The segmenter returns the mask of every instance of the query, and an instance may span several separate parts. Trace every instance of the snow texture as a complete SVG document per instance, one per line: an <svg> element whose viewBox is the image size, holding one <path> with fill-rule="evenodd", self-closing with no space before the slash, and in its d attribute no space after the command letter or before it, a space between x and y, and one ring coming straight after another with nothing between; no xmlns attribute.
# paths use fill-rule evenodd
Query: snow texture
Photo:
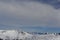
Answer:
<svg viewBox="0 0 60 40"><path fill-rule="evenodd" d="M33 35L23 31L13 30L0 30L0 40L3 40L1 39L6 40L60 40L60 35L51 34L41 35Z"/></svg>

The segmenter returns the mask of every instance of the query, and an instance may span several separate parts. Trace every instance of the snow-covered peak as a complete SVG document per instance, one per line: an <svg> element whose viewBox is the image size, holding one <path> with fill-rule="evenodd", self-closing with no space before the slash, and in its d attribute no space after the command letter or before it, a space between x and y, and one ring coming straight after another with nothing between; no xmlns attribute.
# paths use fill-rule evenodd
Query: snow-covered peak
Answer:
<svg viewBox="0 0 60 40"><path fill-rule="evenodd" d="M15 30L0 30L0 38L9 39L23 39L27 37L31 37L32 35L26 32Z"/></svg>

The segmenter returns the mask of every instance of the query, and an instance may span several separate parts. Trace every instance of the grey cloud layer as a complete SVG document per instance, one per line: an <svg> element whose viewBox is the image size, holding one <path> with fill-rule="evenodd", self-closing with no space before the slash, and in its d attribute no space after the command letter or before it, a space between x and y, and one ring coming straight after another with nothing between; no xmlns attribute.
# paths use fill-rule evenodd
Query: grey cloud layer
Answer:
<svg viewBox="0 0 60 40"><path fill-rule="evenodd" d="M60 26L59 23L60 25L60 17L59 19L60 15L60 10L57 10L55 9L51 6L46 4L42 4L37 2L8 2L10 3L1 1L0 4L0 24L14 25L34 25L47 26Z"/></svg>

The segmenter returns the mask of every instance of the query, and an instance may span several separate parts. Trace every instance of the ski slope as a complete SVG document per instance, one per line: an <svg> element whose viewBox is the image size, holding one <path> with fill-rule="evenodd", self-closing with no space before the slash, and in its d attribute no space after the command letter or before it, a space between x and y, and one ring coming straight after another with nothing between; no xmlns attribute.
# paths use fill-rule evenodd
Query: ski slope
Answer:
<svg viewBox="0 0 60 40"><path fill-rule="evenodd" d="M33 35L23 31L13 30L0 30L0 39L7 40L18 40L16 39L21 40L60 40L60 35L49 34L45 35Z"/></svg>

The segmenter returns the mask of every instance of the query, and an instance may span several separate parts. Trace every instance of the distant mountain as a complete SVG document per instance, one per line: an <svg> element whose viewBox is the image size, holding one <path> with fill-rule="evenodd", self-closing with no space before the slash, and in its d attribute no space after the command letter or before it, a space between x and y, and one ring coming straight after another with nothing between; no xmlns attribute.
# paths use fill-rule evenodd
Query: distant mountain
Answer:
<svg viewBox="0 0 60 40"><path fill-rule="evenodd" d="M32 35L22 31L12 30L0 30L0 38L5 39L25 39L27 36L28 38L32 36Z"/></svg>
<svg viewBox="0 0 60 40"><path fill-rule="evenodd" d="M0 40L60 40L60 35L49 34L45 35L33 35L23 31L19 30L0 30Z"/></svg>

